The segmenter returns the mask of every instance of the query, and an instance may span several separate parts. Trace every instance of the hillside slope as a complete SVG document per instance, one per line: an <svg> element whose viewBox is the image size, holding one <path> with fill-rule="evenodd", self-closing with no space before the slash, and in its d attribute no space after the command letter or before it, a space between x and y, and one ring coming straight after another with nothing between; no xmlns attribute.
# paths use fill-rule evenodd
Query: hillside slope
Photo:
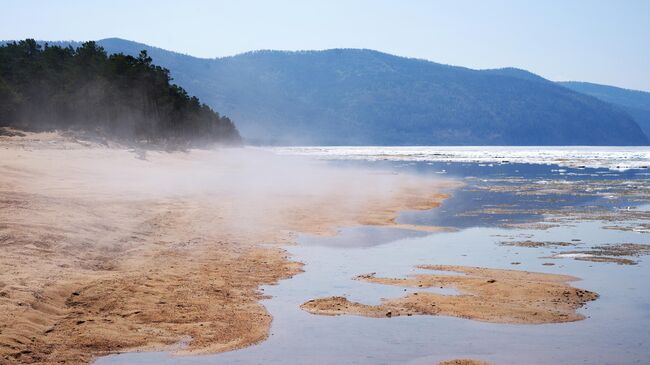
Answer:
<svg viewBox="0 0 650 365"><path fill-rule="evenodd" d="M578 82L571 81L567 82L559 82L559 84L575 91L592 96L615 105L627 112L636 121L647 136L650 136L650 92L640 91L584 82Z"/></svg>
<svg viewBox="0 0 650 365"><path fill-rule="evenodd" d="M171 70L174 81L211 106L236 120L242 136L250 142L266 144L341 145L646 145L649 140L631 116L619 108L591 96L573 91L528 72L515 69L475 70L394 56L370 50L344 49L293 52L275 51L259 51L215 59L201 59L115 38L98 41L107 51L134 54L145 48L155 62Z"/></svg>
<svg viewBox="0 0 650 365"><path fill-rule="evenodd" d="M121 54L107 54L105 50L92 41L81 44L76 48L51 45L44 47L32 39L0 45L0 127L11 127L35 131L68 130L119 140L127 143L169 148L212 145L216 143L239 144L241 139L236 128L230 119L220 115L178 86L170 83L169 71L154 64L144 50L135 57Z"/></svg>

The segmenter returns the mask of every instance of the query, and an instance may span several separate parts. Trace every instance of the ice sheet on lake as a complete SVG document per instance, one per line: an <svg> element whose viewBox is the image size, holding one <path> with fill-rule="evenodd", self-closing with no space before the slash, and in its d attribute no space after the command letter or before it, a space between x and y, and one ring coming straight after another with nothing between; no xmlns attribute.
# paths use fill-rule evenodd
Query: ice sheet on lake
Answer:
<svg viewBox="0 0 650 365"><path fill-rule="evenodd" d="M269 149L276 153L281 154L313 156L326 159L384 160L401 161L458 162L477 163L521 163L555 165L577 168L607 168L613 170L646 169L650 168L650 147L578 147L574 146L566 147L533 147L465 146L459 147L441 146L386 147L382 146L366 146L358 147L335 146L331 147L274 147Z"/></svg>

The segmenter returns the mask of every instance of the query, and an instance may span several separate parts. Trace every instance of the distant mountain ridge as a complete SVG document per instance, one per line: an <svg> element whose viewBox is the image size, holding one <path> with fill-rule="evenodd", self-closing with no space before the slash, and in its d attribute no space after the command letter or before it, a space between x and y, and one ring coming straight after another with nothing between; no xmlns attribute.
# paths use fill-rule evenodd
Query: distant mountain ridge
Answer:
<svg viewBox="0 0 650 365"><path fill-rule="evenodd" d="M627 112L639 125L646 135L650 137L650 92L626 89L612 86L583 82L568 81L566 82L558 82L558 84L578 92L592 96L615 105Z"/></svg>
<svg viewBox="0 0 650 365"><path fill-rule="evenodd" d="M244 138L253 143L289 145L648 145L648 138L625 108L550 81L527 71L518 69L476 70L395 56L371 50L339 49L320 51L255 51L234 56L212 59L202 59L116 38L97 41L110 53L136 54L145 48L156 63L170 69L175 82L214 108L232 117Z"/></svg>

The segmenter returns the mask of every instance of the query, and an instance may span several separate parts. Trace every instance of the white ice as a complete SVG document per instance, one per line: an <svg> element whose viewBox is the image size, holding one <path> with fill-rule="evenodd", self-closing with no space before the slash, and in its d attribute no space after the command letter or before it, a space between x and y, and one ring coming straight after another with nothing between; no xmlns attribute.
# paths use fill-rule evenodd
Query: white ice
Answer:
<svg viewBox="0 0 650 365"><path fill-rule="evenodd" d="M575 168L606 168L611 170L622 171L632 169L650 169L650 147L598 147L576 146L531 147L491 146L418 146L396 147L374 146L328 146L326 147L275 147L267 148L279 154L302 155L328 159L377 160L408 161L451 162L480 163L484 164L495 163L520 163L554 165Z"/></svg>

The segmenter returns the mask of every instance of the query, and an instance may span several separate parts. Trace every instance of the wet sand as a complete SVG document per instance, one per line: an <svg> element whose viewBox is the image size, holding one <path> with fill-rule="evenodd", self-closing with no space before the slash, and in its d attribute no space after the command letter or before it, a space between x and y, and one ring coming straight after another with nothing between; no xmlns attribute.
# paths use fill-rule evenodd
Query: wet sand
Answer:
<svg viewBox="0 0 650 365"><path fill-rule="evenodd" d="M607 244L594 246L579 250L565 250L543 258L555 259L564 258L570 258L581 261L585 261L607 263L616 263L620 265L635 265L639 263L636 258L650 254L650 245L635 243L618 243L616 244ZM584 245L585 243L580 240L574 240L570 242L552 241L536 241L527 240L523 241L503 241L499 243L502 246L530 248L549 248L572 247ZM545 263L545 265L555 265L552 263ZM606 225L603 229L609 229Z"/></svg>
<svg viewBox="0 0 650 365"><path fill-rule="evenodd" d="M490 363L486 362L477 360L469 359L457 359L453 360L445 361L438 363L438 365L493 365Z"/></svg>
<svg viewBox="0 0 650 365"><path fill-rule="evenodd" d="M455 183L391 174L379 175L363 170L341 170L273 156L265 152L224 150L168 153L129 151L120 147L107 147L55 134L28 134L24 136L0 137L0 264L0 359L7 364L42 363L86 364L99 355L124 351L166 349L182 353L212 353L244 347L265 339L272 319L258 301L265 296L258 286L273 283L300 272L301 264L290 261L279 245L291 243L296 233L333 234L339 227L363 224L392 226L399 210L437 207L446 195L439 192Z"/></svg>
<svg viewBox="0 0 650 365"><path fill-rule="evenodd" d="M585 318L575 311L588 302L598 298L598 294L570 286L567 283L578 279L565 275L538 273L523 271L440 265L419 266L420 269L450 272L445 274L422 274L412 275L406 278L381 278L371 274L357 276L357 280L378 284L420 288L453 288L460 291L460 295L448 295L426 292L416 292L402 298L384 299L380 305L368 305L350 301L344 297L331 297L312 300L303 304L302 308L311 313L329 315L349 314L373 317L386 317L420 315L443 315L495 323L537 324L571 322ZM448 273L458 273L463 275L451 275Z"/></svg>
<svg viewBox="0 0 650 365"><path fill-rule="evenodd" d="M524 241L502 241L499 245L506 246L527 247L531 248L550 247L564 247L575 246L581 243L579 242L545 242L526 240Z"/></svg>
<svg viewBox="0 0 650 365"><path fill-rule="evenodd" d="M620 243L616 244L610 244L594 246L589 249L565 251L552 256L549 258L572 258L576 260L583 261L611 263L615 263L621 265L634 265L638 264L638 257L650 254L650 245L646 244L632 243Z"/></svg>

